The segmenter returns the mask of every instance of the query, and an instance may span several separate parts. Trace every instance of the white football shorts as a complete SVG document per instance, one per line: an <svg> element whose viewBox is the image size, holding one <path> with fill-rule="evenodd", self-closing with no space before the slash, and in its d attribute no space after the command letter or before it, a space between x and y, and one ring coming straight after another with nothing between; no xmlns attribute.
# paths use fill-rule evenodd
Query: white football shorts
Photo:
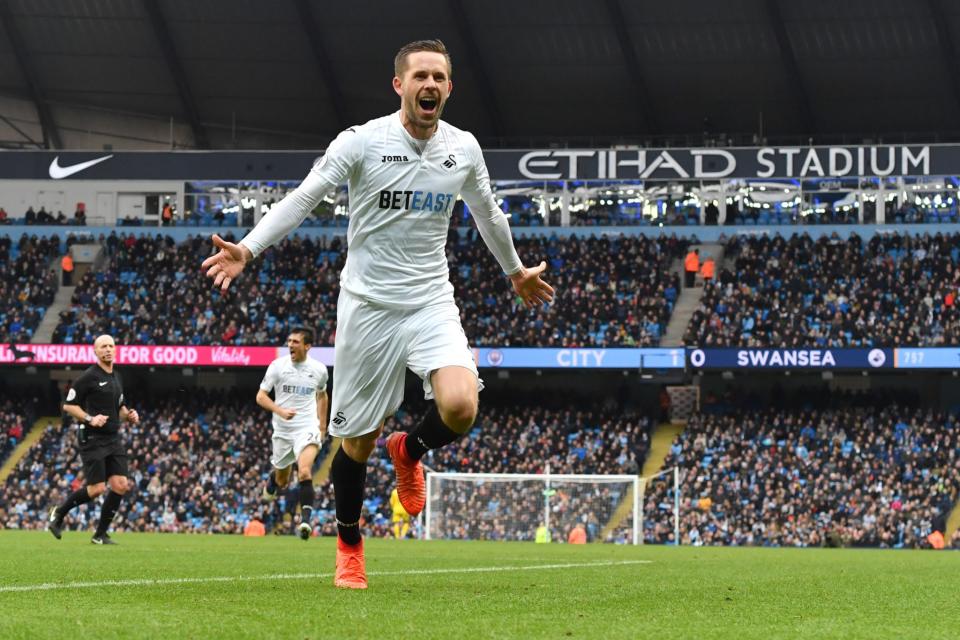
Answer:
<svg viewBox="0 0 960 640"><path fill-rule="evenodd" d="M383 420L396 412L403 399L405 372L407 367L422 379L425 399L434 398L429 375L441 368L451 366L463 367L477 376L479 391L483 388L474 357L460 323L459 310L452 299L417 309L393 309L370 303L341 289L338 300L332 399L329 434L339 437L358 437L376 430Z"/></svg>
<svg viewBox="0 0 960 640"><path fill-rule="evenodd" d="M272 449L271 464L275 469L284 469L295 463L304 449L310 445L323 446L319 428L306 428L288 433L277 433L275 430L272 439Z"/></svg>

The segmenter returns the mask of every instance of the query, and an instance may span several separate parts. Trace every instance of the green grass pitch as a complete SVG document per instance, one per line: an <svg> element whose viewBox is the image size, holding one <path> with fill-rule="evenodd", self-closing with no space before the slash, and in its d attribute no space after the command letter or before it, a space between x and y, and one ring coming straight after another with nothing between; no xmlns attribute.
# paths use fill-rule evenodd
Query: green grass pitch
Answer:
<svg viewBox="0 0 960 640"><path fill-rule="evenodd" d="M947 552L793 549L686 548L467 542L367 541L370 589L362 593L332 588L333 539L254 538L160 534L118 534L116 547L91 546L88 534L67 532L59 543L46 532L0 532L0 638L377 638L650 638L864 638L960 638L960 554Z"/></svg>

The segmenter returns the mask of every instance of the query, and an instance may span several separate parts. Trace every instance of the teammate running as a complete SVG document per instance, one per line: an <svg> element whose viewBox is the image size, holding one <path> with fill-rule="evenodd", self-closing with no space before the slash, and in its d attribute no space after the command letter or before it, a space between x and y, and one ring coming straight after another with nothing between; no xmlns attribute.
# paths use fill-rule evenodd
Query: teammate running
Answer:
<svg viewBox="0 0 960 640"><path fill-rule="evenodd" d="M541 279L546 263L526 270L515 251L508 221L494 199L481 149L473 136L439 119L452 89L450 56L439 39L406 44L396 55L393 87L400 100L400 111L345 130L331 144L301 185L270 211L238 245L213 236L218 252L202 263L215 285L225 291L250 260L297 228L322 197L346 182L350 193L349 255L341 274L341 293L338 301L334 383L330 434L344 439L331 467L338 531L335 585L342 588L367 589L360 519L368 459L381 432L384 418L396 412L402 400L406 367L422 378L426 398L435 400L421 422L409 433L392 433L386 444L395 467L399 499L411 517L420 513L426 500L421 457L428 451L454 442L474 424L482 384L459 319L445 253L450 217L459 193L468 206L484 241L528 308L552 301L553 289Z"/></svg>
<svg viewBox="0 0 960 640"><path fill-rule="evenodd" d="M262 496L267 501L275 499L278 488L287 488L293 463L297 463L301 520L298 530L302 540L308 540L313 532L311 519L315 496L312 480L312 468L327 431L328 396L326 391L328 376L326 366L308 355L313 339L313 331L302 327L295 327L287 338L289 355L278 358L269 365L256 397L256 404L273 413L273 448L271 462L273 467ZM267 394L274 391L275 401Z"/></svg>

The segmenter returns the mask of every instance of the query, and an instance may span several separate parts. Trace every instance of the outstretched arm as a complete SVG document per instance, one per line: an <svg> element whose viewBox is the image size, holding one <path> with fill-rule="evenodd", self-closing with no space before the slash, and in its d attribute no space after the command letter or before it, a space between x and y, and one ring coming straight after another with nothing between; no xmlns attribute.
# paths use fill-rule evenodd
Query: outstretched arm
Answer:
<svg viewBox="0 0 960 640"><path fill-rule="evenodd" d="M226 291L232 281L239 276L246 264L267 248L278 242L299 226L320 200L325 195L346 181L362 154L362 143L355 132L348 130L337 137L301 184L270 210L240 243L229 243L214 233L212 239L217 252L203 261L202 266L208 277L214 278L214 285Z"/></svg>

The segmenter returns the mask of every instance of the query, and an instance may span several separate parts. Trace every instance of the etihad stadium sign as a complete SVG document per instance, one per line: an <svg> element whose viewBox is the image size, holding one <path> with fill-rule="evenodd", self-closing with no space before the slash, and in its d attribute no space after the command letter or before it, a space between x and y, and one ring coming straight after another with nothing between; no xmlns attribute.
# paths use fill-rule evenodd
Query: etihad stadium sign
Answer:
<svg viewBox="0 0 960 640"><path fill-rule="evenodd" d="M493 181L538 180L679 180L826 178L904 176L960 176L960 145L877 145L871 146L717 148L657 149L546 149L488 150L483 153ZM300 182L308 173L322 151L198 151L147 152L7 151L0 152L0 180L56 180L60 183L78 180L211 181L283 180ZM383 156L371 156L370 162L381 165Z"/></svg>
<svg viewBox="0 0 960 640"><path fill-rule="evenodd" d="M710 179L733 178L881 177L893 175L931 175L933 150L935 146L895 146L843 147L766 147L751 149L704 148L700 149L570 150L541 150L522 153L517 160L516 171L525 178L549 180L618 179ZM491 174L498 177L503 174L499 166L491 168ZM946 171L946 162L943 167L945 173L957 172L960 165L951 163L952 171ZM498 152L491 152L487 155L495 157Z"/></svg>

